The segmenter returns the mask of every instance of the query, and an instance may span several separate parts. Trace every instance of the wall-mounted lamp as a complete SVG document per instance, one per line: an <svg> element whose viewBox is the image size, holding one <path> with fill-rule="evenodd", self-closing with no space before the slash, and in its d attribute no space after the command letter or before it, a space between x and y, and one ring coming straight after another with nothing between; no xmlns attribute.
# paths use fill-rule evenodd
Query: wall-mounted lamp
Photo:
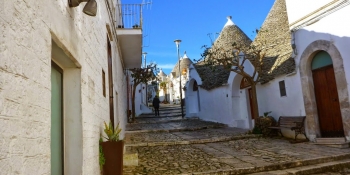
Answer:
<svg viewBox="0 0 350 175"><path fill-rule="evenodd" d="M187 73L187 69L185 68L183 68L182 73L182 75L186 75Z"/></svg>
<svg viewBox="0 0 350 175"><path fill-rule="evenodd" d="M69 2L69 6L71 7L75 7L80 6L78 5L82 2L87 2L83 9L83 12L88 15L91 16L96 16L97 9L97 5L96 0L68 0Z"/></svg>

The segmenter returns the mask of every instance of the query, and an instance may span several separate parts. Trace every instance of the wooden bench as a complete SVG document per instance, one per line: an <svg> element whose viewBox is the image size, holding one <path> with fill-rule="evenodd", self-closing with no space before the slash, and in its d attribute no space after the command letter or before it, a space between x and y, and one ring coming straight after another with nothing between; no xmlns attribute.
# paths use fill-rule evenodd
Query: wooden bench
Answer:
<svg viewBox="0 0 350 175"><path fill-rule="evenodd" d="M280 116L278 121L277 126L272 126L267 128L272 129L277 129L282 136L283 136L281 129L289 129L293 131L294 129L295 133L295 141L299 134L304 134L307 140L308 139L306 135L305 130L304 123L306 116Z"/></svg>

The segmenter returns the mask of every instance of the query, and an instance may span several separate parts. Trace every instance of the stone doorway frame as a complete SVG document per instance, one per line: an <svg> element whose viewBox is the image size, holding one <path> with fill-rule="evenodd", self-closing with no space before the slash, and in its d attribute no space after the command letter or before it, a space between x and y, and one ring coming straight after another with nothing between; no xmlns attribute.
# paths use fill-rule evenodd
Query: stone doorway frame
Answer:
<svg viewBox="0 0 350 175"><path fill-rule="evenodd" d="M300 72L302 89L305 108L306 116L306 126L310 141L314 141L316 137L320 137L321 135L317 110L312 74L311 67L311 63L314 56L320 51L326 51L330 55L332 60L335 73L336 84L338 92L340 107L342 118L343 124L344 134L347 140L350 140L350 111L349 96L347 84L343 62L343 59L339 51L333 43L329 41L325 40L316 40L307 46L303 52L300 58Z"/></svg>

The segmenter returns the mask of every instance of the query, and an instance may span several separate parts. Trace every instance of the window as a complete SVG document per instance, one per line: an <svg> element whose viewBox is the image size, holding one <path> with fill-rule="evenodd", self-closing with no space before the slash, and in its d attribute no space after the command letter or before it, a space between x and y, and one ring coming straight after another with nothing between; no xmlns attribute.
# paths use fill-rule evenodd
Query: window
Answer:
<svg viewBox="0 0 350 175"><path fill-rule="evenodd" d="M106 97L106 91L105 78L105 73L103 69L102 71L102 86L103 96Z"/></svg>
<svg viewBox="0 0 350 175"><path fill-rule="evenodd" d="M280 81L279 82L280 93L281 97L286 96L286 89L284 80Z"/></svg>

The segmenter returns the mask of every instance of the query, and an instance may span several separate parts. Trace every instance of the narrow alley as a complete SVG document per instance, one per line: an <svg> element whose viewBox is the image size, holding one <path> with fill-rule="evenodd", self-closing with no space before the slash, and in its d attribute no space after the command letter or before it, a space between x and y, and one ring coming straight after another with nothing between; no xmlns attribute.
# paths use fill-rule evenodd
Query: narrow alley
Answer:
<svg viewBox="0 0 350 175"><path fill-rule="evenodd" d="M138 166L127 166L128 162L124 163L124 175L142 174L153 175L178 174L188 175L191 174L248 174L255 173L260 175L265 174L312 174L337 169L341 170L346 167L350 167L350 150L315 145L307 142L292 144L289 141L282 138L263 138L258 135L248 134L246 130L228 127L222 124L199 120L200 119L181 119L180 106L163 105L160 109L160 117L156 117L152 114L145 114L136 118L136 123L128 124L125 141L126 154L138 153Z"/></svg>

